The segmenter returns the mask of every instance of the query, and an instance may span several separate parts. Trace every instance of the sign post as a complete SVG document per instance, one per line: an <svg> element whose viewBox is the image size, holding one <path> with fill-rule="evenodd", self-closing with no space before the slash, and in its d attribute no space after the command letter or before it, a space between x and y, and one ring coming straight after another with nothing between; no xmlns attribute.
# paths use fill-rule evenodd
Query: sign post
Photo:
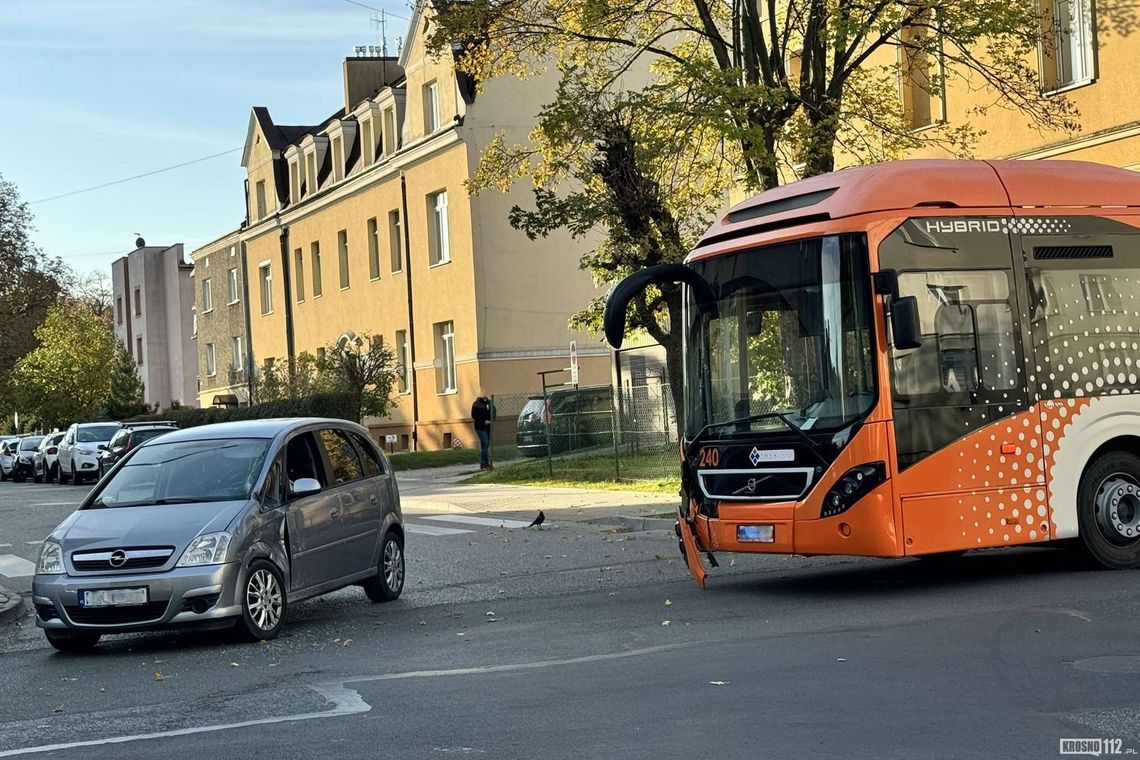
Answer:
<svg viewBox="0 0 1140 760"><path fill-rule="evenodd" d="M570 383L576 387L579 385L579 371L576 341L570 341L569 347L570 365Z"/></svg>

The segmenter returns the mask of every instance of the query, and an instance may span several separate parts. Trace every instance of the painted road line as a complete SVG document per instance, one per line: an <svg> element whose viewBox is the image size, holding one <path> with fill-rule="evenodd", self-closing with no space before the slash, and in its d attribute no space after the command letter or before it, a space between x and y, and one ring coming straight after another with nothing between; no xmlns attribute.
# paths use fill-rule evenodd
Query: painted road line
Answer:
<svg viewBox="0 0 1140 760"><path fill-rule="evenodd" d="M422 525L405 522L403 526L404 530L409 533L433 536L442 536L464 534L474 532L470 530L449 528L431 525Z"/></svg>
<svg viewBox="0 0 1140 760"><path fill-rule="evenodd" d="M529 521L524 521L499 518L480 517L467 515L440 515L422 516L416 515L417 519L421 519L483 526L513 528L525 528L529 526Z"/></svg>
<svg viewBox="0 0 1140 760"><path fill-rule="evenodd" d="M11 548L13 544L9 543L0 543L0 548Z"/></svg>
<svg viewBox="0 0 1140 760"><path fill-rule="evenodd" d="M35 572L35 563L17 556L10 554L4 554L0 556L0 575L10 578L33 576Z"/></svg>
<svg viewBox="0 0 1140 760"><path fill-rule="evenodd" d="M40 539L35 541L25 541L26 544L32 546L38 546L43 543Z"/></svg>

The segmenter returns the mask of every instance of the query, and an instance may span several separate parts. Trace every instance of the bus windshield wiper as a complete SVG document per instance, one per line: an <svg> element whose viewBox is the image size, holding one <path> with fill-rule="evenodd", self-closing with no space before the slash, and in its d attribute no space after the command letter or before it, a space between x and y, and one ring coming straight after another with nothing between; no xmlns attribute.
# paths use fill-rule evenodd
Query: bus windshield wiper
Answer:
<svg viewBox="0 0 1140 760"><path fill-rule="evenodd" d="M698 443L703 440L709 431L718 428L733 425L749 424L768 419L778 419L790 430L805 443L810 451L823 467L827 468L830 464L819 451L818 444L798 426L788 419L785 412L770 412L759 414L751 415L721 422L715 422L707 424L695 435L686 452L688 457L692 456Z"/></svg>

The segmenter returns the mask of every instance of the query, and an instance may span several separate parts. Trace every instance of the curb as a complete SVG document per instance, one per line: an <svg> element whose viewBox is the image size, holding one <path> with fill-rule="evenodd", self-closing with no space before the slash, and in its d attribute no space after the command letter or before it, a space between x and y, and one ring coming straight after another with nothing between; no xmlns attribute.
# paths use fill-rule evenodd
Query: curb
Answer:
<svg viewBox="0 0 1140 760"><path fill-rule="evenodd" d="M674 519L647 517L615 516L605 516L582 521L589 524L604 525L627 528L633 531L668 530L672 530L675 523Z"/></svg>
<svg viewBox="0 0 1140 760"><path fill-rule="evenodd" d="M14 621L22 615L24 610L24 598L19 594L0 587L0 625L5 625Z"/></svg>

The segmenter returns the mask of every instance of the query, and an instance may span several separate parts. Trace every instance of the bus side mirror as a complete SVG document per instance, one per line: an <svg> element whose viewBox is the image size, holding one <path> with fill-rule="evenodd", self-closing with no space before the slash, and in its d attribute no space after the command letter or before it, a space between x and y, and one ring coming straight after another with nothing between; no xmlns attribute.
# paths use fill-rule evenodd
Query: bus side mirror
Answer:
<svg viewBox="0 0 1140 760"><path fill-rule="evenodd" d="M922 344L922 337L919 318L918 301L916 296L905 296L891 300L891 311L890 315L894 346L896 350L918 349Z"/></svg>
<svg viewBox="0 0 1140 760"><path fill-rule="evenodd" d="M703 311L716 314L715 296L709 284L694 270L682 264L664 264L650 267L633 273L619 282L608 297L605 306L603 319L604 333L609 344L615 349L620 348L624 339L627 309L630 301L648 286L681 283L688 284L695 292L697 304Z"/></svg>

